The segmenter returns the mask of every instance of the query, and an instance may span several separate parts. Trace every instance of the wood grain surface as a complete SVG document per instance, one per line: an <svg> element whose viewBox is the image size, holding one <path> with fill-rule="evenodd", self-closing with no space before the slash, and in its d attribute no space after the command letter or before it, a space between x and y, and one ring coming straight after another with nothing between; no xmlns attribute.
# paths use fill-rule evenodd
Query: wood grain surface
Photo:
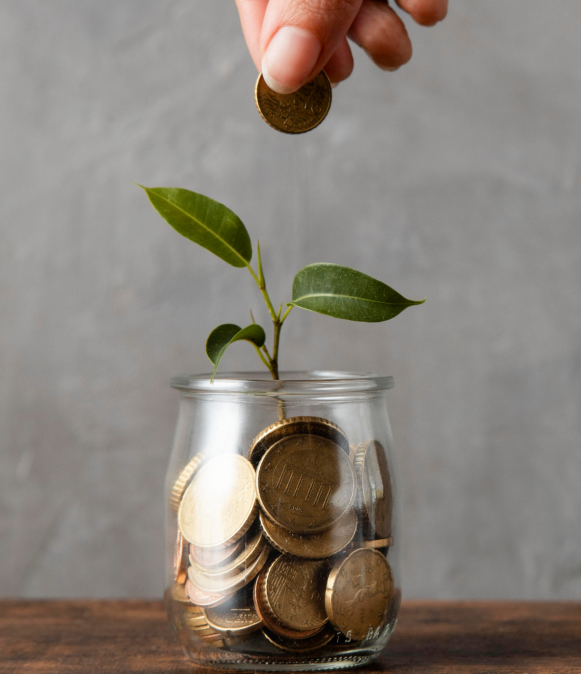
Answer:
<svg viewBox="0 0 581 674"><path fill-rule="evenodd" d="M409 601L403 603L397 628L384 654L361 671L420 674L581 674L581 603L549 602L440 602ZM137 600L88 601L0 601L0 672L83 674L135 674L181 674L195 670L183 656L169 629L161 602Z"/></svg>

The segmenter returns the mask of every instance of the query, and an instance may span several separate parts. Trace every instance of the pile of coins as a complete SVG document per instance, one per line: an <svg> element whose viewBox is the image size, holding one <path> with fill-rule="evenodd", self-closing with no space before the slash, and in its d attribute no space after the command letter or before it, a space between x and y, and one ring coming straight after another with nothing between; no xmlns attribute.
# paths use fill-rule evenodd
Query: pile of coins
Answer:
<svg viewBox="0 0 581 674"><path fill-rule="evenodd" d="M207 455L199 452L182 471L172 490L169 504L177 516L178 528L174 562L175 582L169 591L173 623L207 642L210 647L243 650L246 641L258 637L282 651L308 654L324 647L376 641L393 625L397 602L392 571L386 556L391 544L392 491L390 475L384 449L376 440L350 446L345 433L331 421L316 417L293 417L278 422L263 430L251 443L247 458L239 454Z"/></svg>

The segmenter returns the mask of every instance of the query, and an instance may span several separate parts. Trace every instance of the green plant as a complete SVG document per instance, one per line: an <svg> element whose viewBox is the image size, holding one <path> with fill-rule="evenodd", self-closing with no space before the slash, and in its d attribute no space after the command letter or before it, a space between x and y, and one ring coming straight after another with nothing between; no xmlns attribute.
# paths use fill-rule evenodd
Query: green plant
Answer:
<svg viewBox="0 0 581 674"><path fill-rule="evenodd" d="M296 307L347 320L369 322L381 322L393 318L407 307L424 303L407 299L385 284L363 273L344 266L327 263L315 263L302 268L294 277L291 300L283 314L283 303L276 311L266 288L259 245L257 244L257 271L250 266L252 247L249 235L241 219L225 206L203 195L181 188L148 188L140 186L144 189L155 209L178 233L210 251L234 267L247 268L261 292L272 320L274 333L272 351L265 346L266 336L264 329L255 322L251 311L252 323L244 328L234 324L223 324L214 329L207 339L206 352L213 365L212 380L223 354L232 343L243 340L252 344L275 380L279 380L279 346L281 329L292 309Z"/></svg>

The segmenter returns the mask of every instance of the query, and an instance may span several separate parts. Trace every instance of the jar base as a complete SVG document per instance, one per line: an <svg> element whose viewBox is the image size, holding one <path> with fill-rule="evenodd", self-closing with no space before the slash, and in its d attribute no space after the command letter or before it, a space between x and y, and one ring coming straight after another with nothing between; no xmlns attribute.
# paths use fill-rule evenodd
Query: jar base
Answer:
<svg viewBox="0 0 581 674"><path fill-rule="evenodd" d="M368 663L378 656L381 651L371 651L362 653L359 648L357 653L317 658L277 658L270 656L264 657L225 651L209 653L184 649L185 654L192 663L198 667L210 670L223 670L246 671L250 669L254 671L289 672L299 672L343 669L361 666Z"/></svg>

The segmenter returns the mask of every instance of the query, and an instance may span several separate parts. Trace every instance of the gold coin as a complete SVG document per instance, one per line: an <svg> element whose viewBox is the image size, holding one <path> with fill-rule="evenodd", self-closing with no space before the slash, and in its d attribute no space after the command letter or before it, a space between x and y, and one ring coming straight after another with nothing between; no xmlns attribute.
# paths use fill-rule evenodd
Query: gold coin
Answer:
<svg viewBox="0 0 581 674"><path fill-rule="evenodd" d="M239 554L243 548L246 540L242 538L236 542L224 548L200 548L190 544L190 556L193 561L200 566L207 568L212 568L223 564L229 561L234 556Z"/></svg>
<svg viewBox="0 0 581 674"><path fill-rule="evenodd" d="M258 556L245 570L230 578L215 580L196 572L192 566L188 570L188 578L191 583L200 590L212 593L217 593L221 595L232 595L255 578L265 564L270 552L270 547L263 542L263 548ZM215 606L219 604L213 604L210 606Z"/></svg>
<svg viewBox="0 0 581 674"><path fill-rule="evenodd" d="M391 533L391 527L393 504L390 474L385 452L381 444L375 440L359 444L354 460L354 466L358 481L358 500L365 523L375 537L388 538Z"/></svg>
<svg viewBox="0 0 581 674"><path fill-rule="evenodd" d="M174 574L175 582L181 585L185 584L186 579L188 559L187 555L186 544L180 531L178 529L174 552Z"/></svg>
<svg viewBox="0 0 581 674"><path fill-rule="evenodd" d="M260 522L267 540L272 546L280 552L290 554L296 557L311 559L321 559L330 557L346 547L352 540L357 529L358 519L355 511L350 510L329 529L323 533L307 535L294 534L273 522L261 513Z"/></svg>
<svg viewBox="0 0 581 674"><path fill-rule="evenodd" d="M356 493L355 475L347 453L338 445L329 439L315 435L292 435L281 439L264 454L257 470L257 487L258 497L263 510L275 523L293 533L308 534L321 532L333 526L351 507Z"/></svg>
<svg viewBox="0 0 581 674"><path fill-rule="evenodd" d="M256 610L254 604L251 593L246 592L244 588L232 598L232 600L222 606L214 608L209 608L205 610L205 618L208 624L216 630L230 637L239 636L251 633L261 628L263 623Z"/></svg>
<svg viewBox="0 0 581 674"><path fill-rule="evenodd" d="M243 536L250 527L256 515L258 507L256 500L255 473L253 466L247 459L237 454L227 454L208 461L198 471L184 493L178 512L179 526L185 539L190 543L202 548L215 548L229 546Z"/></svg>
<svg viewBox="0 0 581 674"><path fill-rule="evenodd" d="M390 538L367 541L363 542L362 547L366 548L375 549L382 549L393 545L393 540L390 536Z"/></svg>
<svg viewBox="0 0 581 674"><path fill-rule="evenodd" d="M255 100L258 111L266 122L278 131L294 134L304 133L318 126L326 116L330 108L332 97L332 91L329 79L322 70L313 80L292 94L279 94L270 89L260 73L255 86Z"/></svg>
<svg viewBox="0 0 581 674"><path fill-rule="evenodd" d="M326 583L329 567L326 560L310 560L298 559L289 555L281 555L269 566L264 575L263 584L265 603L268 609L278 623L290 629L302 632L321 629L328 620L325 609L324 598Z"/></svg>
<svg viewBox="0 0 581 674"><path fill-rule="evenodd" d="M274 423L261 431L252 441L249 452L249 459L256 467L266 451L282 438L294 435L316 435L327 438L343 448L345 452L349 453L349 444L346 436L339 426L328 420L320 417L301 416L288 418Z"/></svg>
<svg viewBox="0 0 581 674"><path fill-rule="evenodd" d="M355 640L372 639L378 635L385 620L389 606L393 598L394 588L393 576L389 564L384 556L376 550L362 548L355 551L336 563L328 577L325 596L325 607L331 623L346 636Z"/></svg>
<svg viewBox="0 0 581 674"><path fill-rule="evenodd" d="M230 594L223 594L215 592L207 592L197 587L188 579L185 588L190 601L201 607L211 607L218 606L223 603L224 603L230 599Z"/></svg>
<svg viewBox="0 0 581 674"><path fill-rule="evenodd" d="M323 628L321 627L306 631L301 631L289 628L278 621L268 606L264 589L265 587L265 574L268 569L266 567L259 575L256 580L254 586L254 602L257 613L267 628L271 631L280 636L291 639L306 639L320 632Z"/></svg>
<svg viewBox="0 0 581 674"><path fill-rule="evenodd" d="M198 452L185 467L180 474L173 487L170 497L170 505L172 510L177 514L182 497L189 482L198 468L203 462L207 456L202 452Z"/></svg>
<svg viewBox="0 0 581 674"><path fill-rule="evenodd" d="M205 628L209 626L207 621L203 612L198 614L191 614L187 615L185 619L188 626L195 630Z"/></svg>
<svg viewBox="0 0 581 674"><path fill-rule="evenodd" d="M290 652L299 653L307 653L315 651L327 645L334 638L335 634L331 627L326 627L324 630L312 637L305 639L290 639L282 637L267 629L263 629L263 634L268 641L279 649Z"/></svg>
<svg viewBox="0 0 581 674"><path fill-rule="evenodd" d="M252 529L252 535L247 534L242 541L244 544L241 551L238 556L225 565L219 567L207 568L196 564L194 560L190 557L190 563L196 573L206 578L211 582L222 583L228 579L233 577L244 571L258 556L264 548L265 542L262 533L261 528L258 526Z"/></svg>

